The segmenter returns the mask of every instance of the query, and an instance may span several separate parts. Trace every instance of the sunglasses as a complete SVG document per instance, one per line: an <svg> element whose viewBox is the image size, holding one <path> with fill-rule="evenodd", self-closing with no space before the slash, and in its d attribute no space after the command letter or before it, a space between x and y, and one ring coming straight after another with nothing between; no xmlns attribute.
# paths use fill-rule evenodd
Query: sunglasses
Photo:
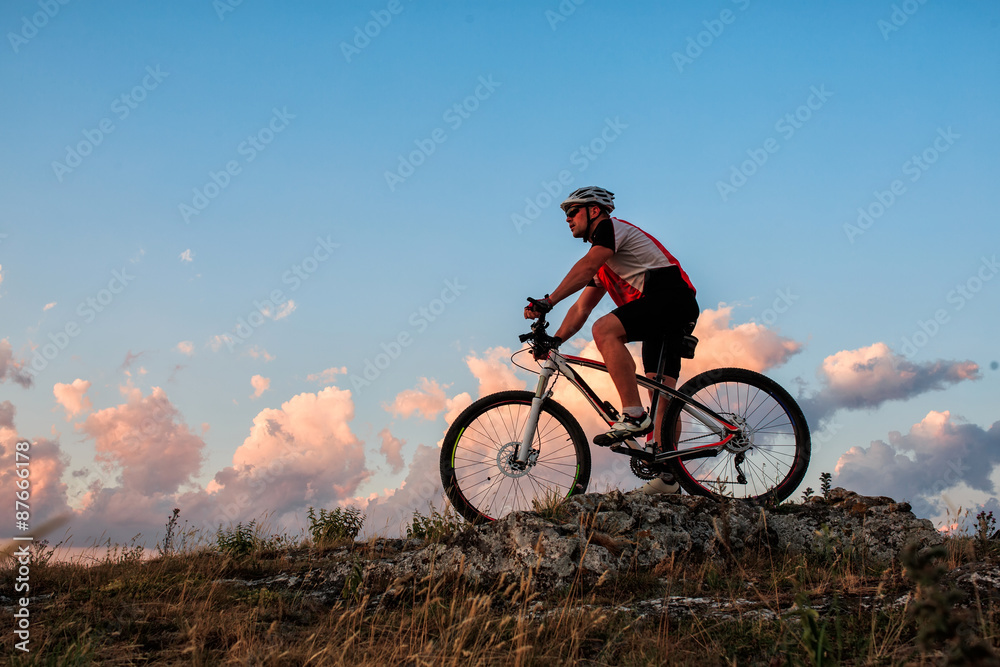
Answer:
<svg viewBox="0 0 1000 667"><path fill-rule="evenodd" d="M566 210L566 214L567 218L575 217L577 213L585 207L581 206L575 206Z"/></svg>

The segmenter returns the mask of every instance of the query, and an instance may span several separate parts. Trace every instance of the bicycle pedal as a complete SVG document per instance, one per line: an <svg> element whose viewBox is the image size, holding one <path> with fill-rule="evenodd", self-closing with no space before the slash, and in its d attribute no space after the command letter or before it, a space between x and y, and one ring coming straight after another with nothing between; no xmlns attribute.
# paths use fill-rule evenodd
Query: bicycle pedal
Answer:
<svg viewBox="0 0 1000 667"><path fill-rule="evenodd" d="M608 447L621 442L629 437L628 436L620 437L615 437L605 433L597 435L593 439L593 443L598 446L604 447Z"/></svg>
<svg viewBox="0 0 1000 667"><path fill-rule="evenodd" d="M611 446L611 451L617 453L624 454L638 458L644 461L651 462L655 461L655 452L638 445L635 440L628 437L625 441L621 441L616 443Z"/></svg>

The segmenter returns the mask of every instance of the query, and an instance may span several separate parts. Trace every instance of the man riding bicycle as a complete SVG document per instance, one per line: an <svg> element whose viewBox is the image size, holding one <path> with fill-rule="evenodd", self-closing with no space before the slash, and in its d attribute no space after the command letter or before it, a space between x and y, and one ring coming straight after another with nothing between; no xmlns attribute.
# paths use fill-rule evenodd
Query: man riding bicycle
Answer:
<svg viewBox="0 0 1000 667"><path fill-rule="evenodd" d="M591 244L590 250L572 268L554 291L525 308L525 319L534 319L582 288L582 294L569 309L554 338L556 346L578 332L603 296L609 292L617 308L596 321L592 329L593 337L621 399L623 408L621 416L606 434L595 439L600 445L625 440L654 432L654 441L662 442L658 424L654 425L647 411L643 408L635 376L635 363L626 346L628 342L643 341L642 357L645 374L652 379L657 373L662 347L665 358L663 384L675 389L679 373L681 356L678 342L690 329L700 313L693 284L676 259L654 237L628 222L609 216L614 209L614 193L599 187L589 186L573 191L561 205L573 236ZM653 480L651 492L671 492L664 480ZM662 416L666 401L662 399L657 411Z"/></svg>

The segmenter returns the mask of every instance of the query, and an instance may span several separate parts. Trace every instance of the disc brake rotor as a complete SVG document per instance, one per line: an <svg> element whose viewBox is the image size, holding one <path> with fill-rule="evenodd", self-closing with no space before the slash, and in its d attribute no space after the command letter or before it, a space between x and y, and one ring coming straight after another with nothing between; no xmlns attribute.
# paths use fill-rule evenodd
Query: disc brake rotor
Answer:
<svg viewBox="0 0 1000 667"><path fill-rule="evenodd" d="M536 465L540 450L532 448L529 452L528 459L526 464L519 464L516 459L520 446L521 442L509 442L500 449L497 455L497 465L502 474L508 477L515 478L520 478L527 474Z"/></svg>

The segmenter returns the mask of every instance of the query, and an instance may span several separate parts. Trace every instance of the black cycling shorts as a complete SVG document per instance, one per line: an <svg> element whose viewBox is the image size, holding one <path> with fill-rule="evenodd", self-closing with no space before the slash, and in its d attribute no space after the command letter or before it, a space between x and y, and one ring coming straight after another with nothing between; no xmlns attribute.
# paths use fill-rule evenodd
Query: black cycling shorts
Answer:
<svg viewBox="0 0 1000 667"><path fill-rule="evenodd" d="M656 373L662 345L667 344L664 375L675 379L679 376L681 361L679 342L688 331L689 325L695 323L700 313L694 293L683 280L677 266L649 271L646 278L643 296L619 307L612 311L625 328L627 342L643 341L642 352L643 367L646 373Z"/></svg>

